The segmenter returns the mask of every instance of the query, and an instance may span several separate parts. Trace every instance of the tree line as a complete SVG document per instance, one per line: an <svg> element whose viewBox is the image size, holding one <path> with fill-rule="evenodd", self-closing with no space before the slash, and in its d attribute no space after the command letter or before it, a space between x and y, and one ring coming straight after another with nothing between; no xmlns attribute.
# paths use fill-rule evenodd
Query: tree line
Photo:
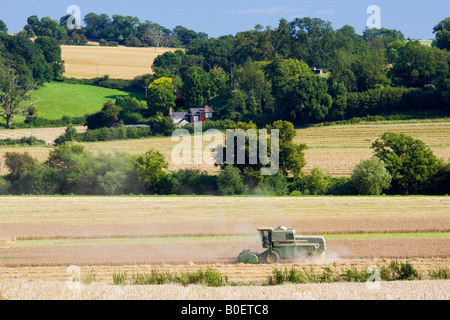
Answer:
<svg viewBox="0 0 450 320"><path fill-rule="evenodd" d="M48 36L58 40L61 44L72 45L87 45L89 41L96 41L103 45L123 45L133 47L177 47L181 48L188 44L193 40L198 39L208 39L208 35L202 32L198 32L179 25L172 29L169 29L157 23L148 20L141 22L137 17L115 14L111 17L106 14L87 13L83 20L85 24L76 29L74 25L70 27L71 15L65 15L58 21L48 17L44 17L40 19L35 15L29 17L26 24L21 32L30 37L41 36Z"/></svg>
<svg viewBox="0 0 450 320"><path fill-rule="evenodd" d="M450 54L447 47L450 18L441 21L434 29L436 38L432 47L423 46L417 41L407 41L401 31L388 29L367 29L359 36L350 25L334 30L330 22L315 18L297 18L290 22L282 18L277 28L257 26L251 30L212 39L201 33L189 34L184 27L176 27L171 33L180 35L180 39L190 39L179 45L186 49L166 53L157 57L152 66L154 73L138 77L132 81L109 79L95 79L87 84L143 90L145 84L147 107L132 111L133 115L121 120L125 123L131 123L157 116L167 117L170 107L177 111L184 111L191 107L203 107L206 103L215 109L222 120L254 122L260 127L278 120L286 120L298 125L342 120L384 114L430 111L446 115L450 110ZM151 23L141 23L132 17L99 15L92 13L85 16L86 25L80 30L67 28L68 16L62 18L59 23L47 17L40 19L35 16L29 18L23 32L14 37L7 34L5 26L0 37L0 49L4 67L9 67L25 83L41 83L54 80L72 81L63 77L64 67L58 42L68 34L80 33L87 37L106 36L110 40L120 35L124 38L139 34L151 27ZM311 68L321 68L325 74L315 75ZM30 36L37 36L34 42L30 40ZM32 114L31 122L37 115Z"/></svg>
<svg viewBox="0 0 450 320"><path fill-rule="evenodd" d="M289 23L282 19L278 28L264 30L259 26L254 30L239 33L235 36L226 36L215 39L198 39L191 42L186 51L167 52L155 59L153 67L156 78L171 78L177 97L163 95L162 90L155 94L155 100L162 96L170 101L162 111L167 112L169 105L181 110L208 104L218 111L221 118L236 121L253 121L262 126L278 119L290 121L295 124L316 123L382 114L433 110L443 113L450 111L450 54L441 41L430 47L422 45L419 41L407 41L400 31L383 29L375 30L366 29L363 35L357 35L350 25L333 31L330 23L319 19L298 18ZM316 75L313 68L323 69L324 74ZM450 18L441 23L450 29ZM448 29L443 28L437 34L441 34Z"/></svg>
<svg viewBox="0 0 450 320"><path fill-rule="evenodd" d="M259 162L255 164L249 162L249 148L245 150L246 164L240 164L219 162L216 154L216 164L222 168L217 176L203 171L190 169L183 169L173 172L168 171L169 164L163 155L153 148L141 155L131 155L124 153L108 154L94 154L85 150L83 146L75 143L63 144L52 149L47 160L42 163L27 153L9 152L5 154L5 165L10 173L0 179L0 194L62 195L141 195L243 195L247 194L275 196L322 195L378 195L382 194L399 195L424 194L443 195L450 193L450 163L436 157L430 149L421 141L405 135L387 132L372 144L373 157L358 164L350 177L337 178L326 176L320 168L313 168L309 174L304 173L306 145L292 142L296 134L292 123L279 121L267 126L267 130L278 129L280 134L279 161L279 170L275 175L263 176L259 172L263 165ZM238 123L234 129L254 129L254 124Z"/></svg>

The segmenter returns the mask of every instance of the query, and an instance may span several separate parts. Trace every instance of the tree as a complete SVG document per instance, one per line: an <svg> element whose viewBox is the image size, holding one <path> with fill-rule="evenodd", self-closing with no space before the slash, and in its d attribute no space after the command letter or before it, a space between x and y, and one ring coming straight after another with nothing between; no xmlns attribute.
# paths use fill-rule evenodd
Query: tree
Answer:
<svg viewBox="0 0 450 320"><path fill-rule="evenodd" d="M149 85L147 93L147 97L148 111L150 116L154 116L158 114L162 116L168 115L169 109L175 107L176 94L175 93L175 88L172 83L172 79L163 77L158 79L154 81Z"/></svg>
<svg viewBox="0 0 450 320"><path fill-rule="evenodd" d="M169 179L169 174L163 170L168 168L168 163L160 152L153 148L152 148L144 154L140 155L135 158L135 168L138 174L138 179L140 183L144 183L149 192L154 194L163 193L167 191Z"/></svg>
<svg viewBox="0 0 450 320"><path fill-rule="evenodd" d="M203 68L197 67L191 67L188 71L184 80L183 93L188 107L202 107L206 105L210 97L210 78L207 72Z"/></svg>
<svg viewBox="0 0 450 320"><path fill-rule="evenodd" d="M248 187L244 184L243 179L241 176L241 173L239 169L231 165L227 165L224 170L220 172L217 178L217 182L219 190L222 194L227 195L231 195L242 194L248 192Z"/></svg>
<svg viewBox="0 0 450 320"><path fill-rule="evenodd" d="M5 165L9 169L9 173L5 178L10 182L14 182L18 180L23 171L31 170L37 166L38 166L38 161L34 158L27 152L23 153L23 154L15 152L7 152L4 157L5 159Z"/></svg>
<svg viewBox="0 0 450 320"><path fill-rule="evenodd" d="M443 83L449 74L450 52L434 47L428 47L423 45L418 41L410 41L398 49L398 57L394 64L394 65L390 72L394 83L399 86L414 87L422 87L428 84L431 84L437 86Z"/></svg>
<svg viewBox="0 0 450 320"><path fill-rule="evenodd" d="M363 195L379 195L385 190L389 189L391 183L392 177L386 168L384 162L376 157L371 158L373 159L362 161L358 164L353 172L351 179L351 182L358 192Z"/></svg>
<svg viewBox="0 0 450 320"><path fill-rule="evenodd" d="M443 49L445 49L450 51L450 17L447 17L434 27L433 32L434 33L436 34L436 38L433 44L438 48Z"/></svg>
<svg viewBox="0 0 450 320"><path fill-rule="evenodd" d="M171 47L173 43L171 36L171 31L156 23L147 22L147 26L141 37L142 41L150 46L157 47Z"/></svg>
<svg viewBox="0 0 450 320"><path fill-rule="evenodd" d="M293 141L297 133L292 123L286 121L279 120L270 125L266 126L269 137L273 129L279 130L279 155L280 157L279 162L280 170L285 176L291 175L295 177L302 175L302 171L306 163L304 151L308 149L307 144L297 144Z"/></svg>
<svg viewBox="0 0 450 320"><path fill-rule="evenodd" d="M8 29L5 23L1 20L0 21L0 33L7 33L8 31Z"/></svg>
<svg viewBox="0 0 450 320"><path fill-rule="evenodd" d="M378 86L383 86L390 83L390 80L387 76L387 60L383 52L371 51L359 54L354 61L351 66L352 71L355 76L355 84L357 89L361 92L365 91L369 89L374 89Z"/></svg>
<svg viewBox="0 0 450 320"><path fill-rule="evenodd" d="M11 128L13 119L15 116L20 115L26 116L30 112L31 108L37 101L27 103L23 103L30 100L30 94L34 91L35 85L21 85L19 77L10 69L4 67L0 69L0 115L6 122L6 127Z"/></svg>
<svg viewBox="0 0 450 320"><path fill-rule="evenodd" d="M104 14L98 15L94 13L90 13L85 16L84 20L86 24L85 33L88 39L96 39L111 38L115 35L111 33L111 21L108 15Z"/></svg>
<svg viewBox="0 0 450 320"><path fill-rule="evenodd" d="M310 175L306 175L304 178L307 190L313 195L317 195L324 194L327 192L329 184L325 174L321 169L316 167L312 169Z"/></svg>
<svg viewBox="0 0 450 320"><path fill-rule="evenodd" d="M402 32L394 29L388 29L384 28L378 29L373 28L373 29L366 28L363 33L363 37L366 41L370 43L372 41L376 39L380 39L382 44L384 48L388 46L388 44L389 44L397 40L405 41L405 38Z"/></svg>
<svg viewBox="0 0 450 320"><path fill-rule="evenodd" d="M395 193L406 194L413 194L423 190L440 168L440 163L438 159L428 147L421 141L405 135L387 132L374 142L372 146L376 156L385 163L386 168L392 176L392 186L391 191Z"/></svg>
<svg viewBox="0 0 450 320"><path fill-rule="evenodd" d="M91 130L100 128L105 127L109 127L120 120L119 116L123 110L121 106L120 107L117 103L113 103L110 99L109 101L105 103L101 111L97 113L87 116L85 125Z"/></svg>
<svg viewBox="0 0 450 320"><path fill-rule="evenodd" d="M324 78L314 75L309 67L305 62L294 59L276 59L265 68L268 76L272 83L272 90L276 103L276 111L279 118L297 123L301 123L316 122L324 120L327 115L332 103L332 99L328 92L328 87L327 82Z"/></svg>
<svg viewBox="0 0 450 320"><path fill-rule="evenodd" d="M198 33L193 30L189 29L186 28L180 25L174 28L172 32L175 37L179 39L179 40L184 46L188 46L192 40L199 39L206 40L208 37L208 35L204 33Z"/></svg>
<svg viewBox="0 0 450 320"><path fill-rule="evenodd" d="M64 62L61 55L62 53L61 48L57 40L53 38L46 36L36 38L35 42L41 49L47 62L51 67L53 71L53 80L61 80L62 77L65 70L64 66Z"/></svg>
<svg viewBox="0 0 450 320"><path fill-rule="evenodd" d="M327 68L329 65L331 49L334 42L335 34L330 22L315 18L303 17L305 18L295 18L290 24L290 33L295 40L294 40L292 48L294 52L293 56L301 57L310 67Z"/></svg>
<svg viewBox="0 0 450 320"><path fill-rule="evenodd" d="M25 31L33 31L36 36L46 36L51 37L57 40L63 39L67 34L65 27L60 25L58 21L54 20L49 17L43 17L39 22L39 18L36 16L32 16L27 19L27 24L24 28Z"/></svg>

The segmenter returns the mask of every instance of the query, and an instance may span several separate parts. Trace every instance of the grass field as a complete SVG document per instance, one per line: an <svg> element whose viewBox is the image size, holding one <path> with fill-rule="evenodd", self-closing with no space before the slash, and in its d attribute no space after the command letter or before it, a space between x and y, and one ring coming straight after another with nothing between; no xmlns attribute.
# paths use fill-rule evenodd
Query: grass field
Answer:
<svg viewBox="0 0 450 320"><path fill-rule="evenodd" d="M92 86L53 82L45 84L33 93L31 97L32 101L39 100L36 104L38 116L42 118L55 120L60 119L64 116L78 117L97 112L102 109L104 103L110 100L115 100L117 96L134 96L141 98L143 94L138 94L130 93L118 90Z"/></svg>
<svg viewBox="0 0 450 320"><path fill-rule="evenodd" d="M65 62L65 77L84 78L93 78L108 75L112 78L117 79L132 79L139 75L152 73L151 67L155 58L159 55L169 51L174 51L177 49L161 48L142 48L120 47L81 46L66 46L62 45L62 58Z"/></svg>

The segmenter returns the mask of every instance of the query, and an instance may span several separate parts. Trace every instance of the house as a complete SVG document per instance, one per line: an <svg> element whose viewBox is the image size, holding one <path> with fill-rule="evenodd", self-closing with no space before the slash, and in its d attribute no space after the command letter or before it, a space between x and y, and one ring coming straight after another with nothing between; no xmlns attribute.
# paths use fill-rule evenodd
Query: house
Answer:
<svg viewBox="0 0 450 320"><path fill-rule="evenodd" d="M315 68L311 68L311 71L316 75L321 75L323 74L323 70L322 69L318 69L314 67Z"/></svg>
<svg viewBox="0 0 450 320"><path fill-rule="evenodd" d="M212 120L213 121L217 120L217 112L215 112L212 108L207 105L206 104L204 108L190 108L188 114L186 115L190 118L189 122L192 124L198 122L203 122L208 120Z"/></svg>
<svg viewBox="0 0 450 320"><path fill-rule="evenodd" d="M182 122L187 122L186 120L187 116L187 112L173 112L171 107L169 116L173 119L175 125L180 126Z"/></svg>
<svg viewBox="0 0 450 320"><path fill-rule="evenodd" d="M188 124L194 124L198 122L203 122L209 120L214 121L218 119L217 112L212 108L206 105L202 108L191 108L186 112L173 112L172 108L170 108L170 117L174 120L174 124L181 127Z"/></svg>

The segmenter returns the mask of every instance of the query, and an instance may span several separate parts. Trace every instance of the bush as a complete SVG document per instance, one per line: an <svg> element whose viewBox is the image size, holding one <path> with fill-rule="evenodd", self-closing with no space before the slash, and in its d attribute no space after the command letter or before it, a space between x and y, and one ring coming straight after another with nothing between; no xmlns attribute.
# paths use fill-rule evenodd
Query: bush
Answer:
<svg viewBox="0 0 450 320"><path fill-rule="evenodd" d="M59 145L78 140L78 134L77 130L72 126L74 125L68 125L66 129L64 134L63 134L54 141L56 145Z"/></svg>
<svg viewBox="0 0 450 320"><path fill-rule="evenodd" d="M334 270L330 267L324 267L321 272L316 272L312 267L308 270L304 268L302 271L298 270L293 267L288 271L287 268L283 271L276 269L273 270L272 275L269 279L269 284L274 285L279 285L287 283L322 283L345 282L366 282L372 274L366 270L358 270L354 266L349 269L346 269L339 273L334 266ZM402 263L392 260L388 266L377 266L380 271L380 276L381 280L386 281L417 280L422 278L418 271L408 262ZM435 278L442 277L444 278L449 275L440 268L432 274Z"/></svg>
<svg viewBox="0 0 450 320"><path fill-rule="evenodd" d="M359 194L364 195L379 195L385 190L389 189L391 183L392 177L390 173L387 170L383 161L376 157L371 158L373 159L361 161L356 167L351 178L351 182Z"/></svg>
<svg viewBox="0 0 450 320"><path fill-rule="evenodd" d="M127 127L123 126L116 128L108 128L104 127L99 129L92 130L88 130L84 133L77 135L77 140L81 142L87 142L108 141L117 140L136 139L152 137L153 133L152 129L149 127L135 128L137 127Z"/></svg>
<svg viewBox="0 0 450 320"><path fill-rule="evenodd" d="M33 169L38 165L38 161L26 152L22 154L15 152L7 152L4 157L5 159L5 165L9 170L9 174L5 177L9 182L13 182L19 179L22 172Z"/></svg>
<svg viewBox="0 0 450 320"><path fill-rule="evenodd" d="M201 172L198 170L186 169L184 170L180 170L176 172L171 174L172 186L172 193L179 195L218 195L217 176L212 176L205 172Z"/></svg>
<svg viewBox="0 0 450 320"><path fill-rule="evenodd" d="M258 186L253 190L254 194L261 195L270 195L283 196L289 194L289 184L287 179L282 173L278 172L276 175L267 177L263 182L258 184Z"/></svg>
<svg viewBox="0 0 450 320"><path fill-rule="evenodd" d="M59 127L66 126L70 124L75 125L84 125L86 122L87 115L83 116L75 117L64 116L60 119L53 120L38 117L28 118L22 123L18 123L14 124L14 128L40 128L55 127Z"/></svg>
<svg viewBox="0 0 450 320"><path fill-rule="evenodd" d="M28 145L32 146L41 145L46 145L46 142L42 140L36 138L30 137L22 137L24 138L17 139L13 139L9 138L1 140L0 141L0 146L4 146L21 145Z"/></svg>
<svg viewBox="0 0 450 320"><path fill-rule="evenodd" d="M177 129L171 117L160 117L158 116L148 122L151 124L155 134L166 136L171 136L173 132Z"/></svg>
<svg viewBox="0 0 450 320"><path fill-rule="evenodd" d="M12 194L24 195L22 194L33 195L49 195L54 194L57 189L57 185L55 182L55 175L56 171L52 168L44 164L41 164L29 170L26 170L21 173L19 179L12 184L11 189Z"/></svg>
<svg viewBox="0 0 450 320"><path fill-rule="evenodd" d="M336 178L330 177L328 180L328 189L327 194L332 195L353 195L357 194L357 192L352 183L350 178L344 177L340 177Z"/></svg>
<svg viewBox="0 0 450 320"><path fill-rule="evenodd" d="M317 195L324 194L327 192L328 188L328 181L326 177L326 176L321 169L317 168L313 168L311 171L311 174L304 177L305 184L305 188L313 195Z"/></svg>
<svg viewBox="0 0 450 320"><path fill-rule="evenodd" d="M450 195L450 163L445 163L443 160L438 171L432 179L429 185L426 189L426 193L436 195Z"/></svg>
<svg viewBox="0 0 450 320"><path fill-rule="evenodd" d="M11 185L11 183L6 180L2 177L0 177L0 195L4 195L9 194Z"/></svg>
<svg viewBox="0 0 450 320"><path fill-rule="evenodd" d="M243 194L248 192L248 187L244 183L239 169L231 165L227 165L224 170L221 171L218 176L217 179L218 188L221 193L225 195L232 195Z"/></svg>
<svg viewBox="0 0 450 320"><path fill-rule="evenodd" d="M202 285L210 287L217 287L225 285L227 278L216 270L208 267L205 271L201 270L194 272L186 272L178 274L172 274L168 272L159 272L155 269L152 270L150 274L135 274L129 277L127 272L113 273L113 280L115 285L121 285L125 284L130 285L161 285L171 283L177 283L186 286L193 284Z"/></svg>

